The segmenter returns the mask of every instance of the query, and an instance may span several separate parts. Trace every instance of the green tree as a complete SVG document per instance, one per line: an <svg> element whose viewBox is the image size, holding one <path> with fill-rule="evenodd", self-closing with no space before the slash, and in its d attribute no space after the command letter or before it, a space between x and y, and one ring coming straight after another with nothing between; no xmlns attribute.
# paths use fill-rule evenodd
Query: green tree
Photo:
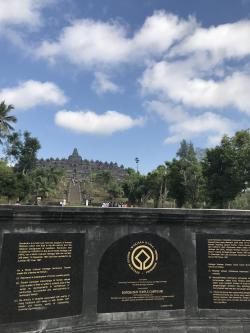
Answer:
<svg viewBox="0 0 250 333"><path fill-rule="evenodd" d="M17 119L15 116L11 115L9 115L12 110L14 109L13 105L6 105L4 101L0 103L0 144L2 144L2 139L6 138L10 133L10 132L14 130L14 129L12 126L13 123L16 123Z"/></svg>
<svg viewBox="0 0 250 333"><path fill-rule="evenodd" d="M165 201L167 196L167 170L166 165L160 165L154 170L150 173L148 173L146 181L148 194L148 198L153 198L154 202L154 207L156 208L160 206L163 207Z"/></svg>
<svg viewBox="0 0 250 333"><path fill-rule="evenodd" d="M110 198L112 201L123 196L123 190L121 184L120 184L117 182L110 182L107 187L107 191L110 196Z"/></svg>
<svg viewBox="0 0 250 333"><path fill-rule="evenodd" d="M8 136L8 141L7 156L11 157L14 159L16 171L21 173L24 175L28 173L35 168L37 156L37 152L41 147L41 146L37 138L31 136L30 132L25 131L23 135L21 133L15 132Z"/></svg>
<svg viewBox="0 0 250 333"><path fill-rule="evenodd" d="M237 167L239 167L241 171L242 183L244 182L246 188L250 183L250 129L246 130L242 130L237 132L236 133L232 138L232 143L237 153Z"/></svg>
<svg viewBox="0 0 250 333"><path fill-rule="evenodd" d="M94 179L96 183L103 186L107 185L107 187L109 183L113 181L113 177L111 173L111 171L107 170L101 170L99 171L95 174Z"/></svg>
<svg viewBox="0 0 250 333"><path fill-rule="evenodd" d="M59 184L60 182L64 181L66 175L64 170L59 168L52 167L47 169L47 175L49 182L53 184L54 188L56 188Z"/></svg>
<svg viewBox="0 0 250 333"><path fill-rule="evenodd" d="M47 198L51 195L54 194L57 188L59 183L63 180L64 176L64 171L60 169L52 168L36 168L31 172L30 177L32 183L31 185L33 194L37 197L38 196L42 197L42 199Z"/></svg>
<svg viewBox="0 0 250 333"><path fill-rule="evenodd" d="M173 161L167 162L166 161L166 165L168 170L167 179L168 193L169 197L175 200L176 202L177 207L182 207L184 204L186 200L186 191L184 183L184 178L182 170L182 166L180 161L176 159L171 160Z"/></svg>
<svg viewBox="0 0 250 333"><path fill-rule="evenodd" d="M203 164L203 173L205 177L206 192L210 203L213 206L221 208L228 208L229 202L235 199L237 195L241 193L248 185L250 178L250 135L249 130L244 130L236 133L233 137L225 136L222 139L220 144L214 148L208 149Z"/></svg>
<svg viewBox="0 0 250 333"><path fill-rule="evenodd" d="M28 200L29 201L33 201L33 194L32 190L33 186L32 180L33 181L32 177L29 176L31 175L24 175L20 173L16 172L15 173L15 174L17 178L17 197L18 197L20 201Z"/></svg>
<svg viewBox="0 0 250 333"><path fill-rule="evenodd" d="M18 195L18 181L16 176L14 172L13 173L13 168L9 167L4 161L0 161L0 196L8 197L8 201L13 198L17 197Z"/></svg>
<svg viewBox="0 0 250 333"><path fill-rule="evenodd" d="M197 160L196 154L192 142L188 143L186 140L182 140L180 144L180 148L178 150L176 154L179 159L183 161L190 162L188 163L196 162Z"/></svg>
<svg viewBox="0 0 250 333"><path fill-rule="evenodd" d="M35 169L32 173L32 185L33 193L34 193L36 197L41 197L42 199L46 198L53 192L54 188L53 183L49 181L49 178L47 173L47 169L39 168L40 169Z"/></svg>
<svg viewBox="0 0 250 333"><path fill-rule="evenodd" d="M27 130L23 134L16 132L8 135L7 140L7 147L6 151L7 157L13 164L15 164L13 168L17 179L17 188L18 196L20 200L30 199L33 194L33 179L31 176L31 172L35 169L36 165L36 158L38 149L40 149L40 144L37 138L33 138Z"/></svg>
<svg viewBox="0 0 250 333"><path fill-rule="evenodd" d="M128 169L128 174L125 178L123 182L122 186L124 193L124 194L128 199L129 204L134 205L139 205L144 202L147 194L147 192L146 177L137 172L131 168Z"/></svg>
<svg viewBox="0 0 250 333"><path fill-rule="evenodd" d="M201 200L203 191L203 179L202 168L201 164L198 160L192 143L187 143L186 140L183 140L180 145L177 155L178 159L174 159L170 162L165 162L168 168L167 185L168 183L169 196L176 200L177 207L181 207L185 204L189 205L193 208L197 208Z"/></svg>

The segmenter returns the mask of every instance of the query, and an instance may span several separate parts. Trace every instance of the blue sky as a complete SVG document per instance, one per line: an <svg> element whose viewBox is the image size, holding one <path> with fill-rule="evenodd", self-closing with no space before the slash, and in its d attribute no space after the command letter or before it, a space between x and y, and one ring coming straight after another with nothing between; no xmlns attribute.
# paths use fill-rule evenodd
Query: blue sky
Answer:
<svg viewBox="0 0 250 333"><path fill-rule="evenodd" d="M18 119L16 130L28 130L40 140L42 146L38 157L67 157L76 146L83 158L106 161L114 161L127 167L135 167L135 156L140 158L140 171L147 173L165 161L173 158L181 140L186 139L201 148L217 145L223 134L232 135L236 130L250 128L250 0L140 0L136 1L106 0L0 0L0 99L15 106L15 113Z"/></svg>

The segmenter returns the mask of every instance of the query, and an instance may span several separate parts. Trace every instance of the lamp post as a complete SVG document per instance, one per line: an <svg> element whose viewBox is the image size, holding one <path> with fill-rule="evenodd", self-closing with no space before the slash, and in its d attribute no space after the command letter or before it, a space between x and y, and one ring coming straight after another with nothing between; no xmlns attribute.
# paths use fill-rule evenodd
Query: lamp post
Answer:
<svg viewBox="0 0 250 333"><path fill-rule="evenodd" d="M139 158L137 157L136 156L135 160L137 167L137 174L139 171L138 170Z"/></svg>

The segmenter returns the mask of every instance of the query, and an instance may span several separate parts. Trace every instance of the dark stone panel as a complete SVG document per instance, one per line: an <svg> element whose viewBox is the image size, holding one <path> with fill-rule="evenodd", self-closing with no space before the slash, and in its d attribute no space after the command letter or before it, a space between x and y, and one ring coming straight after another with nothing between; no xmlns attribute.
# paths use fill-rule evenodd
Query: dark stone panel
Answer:
<svg viewBox="0 0 250 333"><path fill-rule="evenodd" d="M196 267L196 246L195 233L191 229L185 228L185 237L182 246L184 250L183 260L184 264L185 284L185 313L188 318L197 316L197 290Z"/></svg>
<svg viewBox="0 0 250 333"><path fill-rule="evenodd" d="M250 309L250 235L214 234L197 234L197 268L199 308L208 309Z"/></svg>
<svg viewBox="0 0 250 333"><path fill-rule="evenodd" d="M184 308L184 277L182 261L180 255L170 242L154 234L144 233L139 233L135 234L131 234L117 241L108 248L101 260L99 269L98 298L97 312L101 313L140 311L161 310L174 310Z"/></svg>
<svg viewBox="0 0 250 333"><path fill-rule="evenodd" d="M54 233L20 234L4 234L1 260L0 275L0 322L14 322L31 321L43 319L71 316L81 313L82 309L83 266L84 238L84 234L73 234L69 233L63 234Z"/></svg>

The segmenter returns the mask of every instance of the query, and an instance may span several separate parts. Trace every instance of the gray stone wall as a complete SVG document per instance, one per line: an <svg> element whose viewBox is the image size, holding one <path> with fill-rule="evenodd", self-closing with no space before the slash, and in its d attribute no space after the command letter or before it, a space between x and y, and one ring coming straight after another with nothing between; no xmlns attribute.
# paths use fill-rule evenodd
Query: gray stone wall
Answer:
<svg viewBox="0 0 250 333"><path fill-rule="evenodd" d="M50 319L29 322L0 324L0 333L36 333L48 332L52 333L81 332L114 332L125 333L129 332L200 333L242 333L250 332L250 311L234 309L199 309L198 304L197 281L196 238L197 233L209 234L250 235L250 211L208 210L162 209L136 209L116 208L98 209L86 208L72 209L64 207L0 206L0 252L2 248L3 235L7 233L84 233L86 238L84 258L83 305L81 314L76 316ZM124 236L141 232L156 234L169 241L177 249L181 256L184 268L184 309L174 310L122 312L97 314L98 278L98 269L101 258L108 247Z"/></svg>

